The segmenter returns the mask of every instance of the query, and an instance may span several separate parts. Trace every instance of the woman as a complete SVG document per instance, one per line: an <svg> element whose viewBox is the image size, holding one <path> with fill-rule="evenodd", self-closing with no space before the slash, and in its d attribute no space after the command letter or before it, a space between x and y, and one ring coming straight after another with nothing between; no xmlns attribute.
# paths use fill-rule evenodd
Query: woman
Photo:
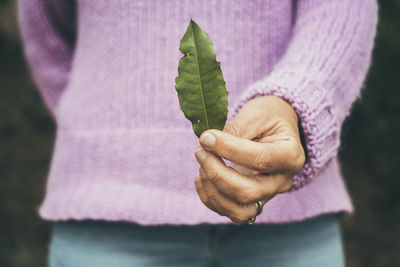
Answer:
<svg viewBox="0 0 400 267"><path fill-rule="evenodd" d="M353 207L341 175L337 159L341 126L353 103L359 94L369 66L377 19L377 4L375 0L346 0L334 1L312 0L197 1L93 0L19 0L19 17L25 52L35 80L45 101L57 124L57 136L48 179L46 195L39 211L41 218L54 222L49 260L51 266L205 266L344 266L339 224L340 214L352 214ZM174 85L180 53L177 47L191 17L210 35L230 93L228 122L222 132L214 129L204 132L198 141L180 109Z"/></svg>

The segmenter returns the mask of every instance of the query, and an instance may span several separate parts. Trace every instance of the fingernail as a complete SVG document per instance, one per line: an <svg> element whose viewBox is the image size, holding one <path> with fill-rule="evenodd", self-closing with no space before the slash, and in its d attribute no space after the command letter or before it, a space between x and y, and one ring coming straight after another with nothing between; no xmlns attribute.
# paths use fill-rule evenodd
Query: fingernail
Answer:
<svg viewBox="0 0 400 267"><path fill-rule="evenodd" d="M200 163L205 160L207 156L207 152L205 151L203 150L205 149L200 148L196 150L195 151L196 160Z"/></svg>
<svg viewBox="0 0 400 267"><path fill-rule="evenodd" d="M216 141L216 139L214 135L210 133L207 133L203 135L200 141L201 143L202 144L208 147L213 147Z"/></svg>

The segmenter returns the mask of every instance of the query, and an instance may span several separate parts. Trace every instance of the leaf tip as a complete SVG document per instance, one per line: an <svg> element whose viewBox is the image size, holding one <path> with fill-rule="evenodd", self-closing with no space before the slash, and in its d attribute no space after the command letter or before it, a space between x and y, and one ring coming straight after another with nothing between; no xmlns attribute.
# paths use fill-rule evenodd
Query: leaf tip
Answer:
<svg viewBox="0 0 400 267"><path fill-rule="evenodd" d="M190 24L193 28L193 26L198 27L199 27L197 23L191 18L190 20Z"/></svg>

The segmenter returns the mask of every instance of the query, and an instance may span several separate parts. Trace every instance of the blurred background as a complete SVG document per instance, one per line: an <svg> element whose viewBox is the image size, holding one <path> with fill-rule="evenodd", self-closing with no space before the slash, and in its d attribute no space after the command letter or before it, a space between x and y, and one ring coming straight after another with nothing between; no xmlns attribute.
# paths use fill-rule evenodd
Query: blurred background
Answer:
<svg viewBox="0 0 400 267"><path fill-rule="evenodd" d="M343 221L342 225L347 263L348 267L379 267L400 266L400 144L399 139L400 133L400 0L381 0L380 5L380 20L372 64L361 99L355 103L351 115L346 121L343 128L340 155L343 173L354 202L356 210L355 215ZM47 247L49 236L49 223L40 220L37 214L37 209L44 195L45 184L55 135L55 125L31 79L23 57L16 19L16 0L0 0L0 267L46 266Z"/></svg>

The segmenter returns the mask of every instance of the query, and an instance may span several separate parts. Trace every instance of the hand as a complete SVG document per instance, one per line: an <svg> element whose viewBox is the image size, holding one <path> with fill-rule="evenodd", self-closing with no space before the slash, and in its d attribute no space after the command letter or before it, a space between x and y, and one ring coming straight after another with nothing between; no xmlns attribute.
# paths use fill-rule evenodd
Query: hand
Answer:
<svg viewBox="0 0 400 267"><path fill-rule="evenodd" d="M233 119L225 124L223 131L213 129L203 132L200 138L200 145L195 152L196 158L200 165L199 174L195 179L196 189L201 200L207 207L221 215L229 217L234 223L243 223L256 214L255 202L260 200L263 205L277 194L289 191L292 183L292 176L303 167L305 160L305 155L300 139L297 114L287 102L277 96L261 96L247 102ZM233 167L227 166L221 157L233 162Z"/></svg>

